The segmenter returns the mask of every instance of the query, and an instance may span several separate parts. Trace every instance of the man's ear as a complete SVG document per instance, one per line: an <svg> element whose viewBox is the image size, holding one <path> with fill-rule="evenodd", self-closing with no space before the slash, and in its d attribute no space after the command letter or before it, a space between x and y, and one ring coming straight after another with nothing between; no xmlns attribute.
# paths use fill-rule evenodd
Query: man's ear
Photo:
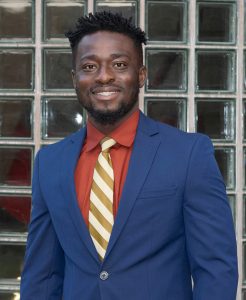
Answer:
<svg viewBox="0 0 246 300"><path fill-rule="evenodd" d="M73 84L74 89L76 90L76 86L77 88L76 83L76 77L74 69L73 68L71 72Z"/></svg>
<svg viewBox="0 0 246 300"><path fill-rule="evenodd" d="M139 70L139 86L140 88L143 87L144 84L147 76L147 70L145 66L141 66Z"/></svg>

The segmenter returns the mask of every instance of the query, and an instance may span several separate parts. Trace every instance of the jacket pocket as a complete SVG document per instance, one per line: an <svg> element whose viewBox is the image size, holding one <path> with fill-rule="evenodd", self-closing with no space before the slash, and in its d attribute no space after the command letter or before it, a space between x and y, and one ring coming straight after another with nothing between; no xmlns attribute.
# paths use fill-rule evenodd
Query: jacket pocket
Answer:
<svg viewBox="0 0 246 300"><path fill-rule="evenodd" d="M177 187L173 186L169 187L166 187L162 189L145 189L141 190L140 195L139 193L138 198L158 198L175 195L177 191Z"/></svg>

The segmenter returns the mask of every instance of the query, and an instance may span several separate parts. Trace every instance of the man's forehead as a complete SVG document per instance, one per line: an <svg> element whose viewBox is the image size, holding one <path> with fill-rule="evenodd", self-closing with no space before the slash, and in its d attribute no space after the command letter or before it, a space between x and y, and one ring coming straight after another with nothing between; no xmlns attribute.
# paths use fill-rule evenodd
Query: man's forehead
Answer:
<svg viewBox="0 0 246 300"><path fill-rule="evenodd" d="M112 56L118 56L135 57L139 55L133 41L127 36L123 34L105 31L99 31L94 33L86 35L82 38L78 44L77 53L78 57L80 60L91 57L96 56L101 56L101 57L106 55L107 57Z"/></svg>
<svg viewBox="0 0 246 300"><path fill-rule="evenodd" d="M128 46L129 45L134 45L134 42L132 38L131 38L127 35L123 33L116 32L104 30L100 30L92 33L87 34L81 38L79 44L82 44L84 46L88 45L92 46L96 44L94 43L101 42L107 39L108 41L109 39L112 44L116 44L124 42L122 45L123 48L126 42Z"/></svg>
<svg viewBox="0 0 246 300"><path fill-rule="evenodd" d="M125 52L111 53L107 53L106 57L104 54L91 52L84 52L79 58L80 61L93 60L104 60L102 59L110 60L121 59L125 59L129 61L133 60L132 59L132 55Z"/></svg>

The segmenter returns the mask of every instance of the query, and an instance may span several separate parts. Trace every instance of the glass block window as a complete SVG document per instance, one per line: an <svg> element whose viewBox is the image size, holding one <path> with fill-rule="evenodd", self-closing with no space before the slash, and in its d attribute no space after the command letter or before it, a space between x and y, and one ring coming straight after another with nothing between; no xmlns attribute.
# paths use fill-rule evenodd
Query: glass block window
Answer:
<svg viewBox="0 0 246 300"><path fill-rule="evenodd" d="M43 138L61 138L66 136L80 129L85 121L85 114L77 99L76 98L66 99L61 100L56 98L43 98L43 115L45 116L43 130Z"/></svg>
<svg viewBox="0 0 246 300"><path fill-rule="evenodd" d="M235 56L234 52L229 51L225 52L219 51L202 51L198 50L197 53L197 70L196 87L197 91L226 91L230 92L234 90L235 86Z"/></svg>
<svg viewBox="0 0 246 300"><path fill-rule="evenodd" d="M0 138L32 138L32 128L33 110L32 105L33 107L33 99L24 98L18 97L20 98L10 97L0 97L0 113L1 117L0 128Z"/></svg>
<svg viewBox="0 0 246 300"><path fill-rule="evenodd" d="M1 65L0 74L0 89L4 89L6 90L10 89L17 90L30 90L34 88L33 67L34 59L34 55L33 50L29 49L17 49L11 48L13 49L0 48L0 67Z"/></svg>
<svg viewBox="0 0 246 300"><path fill-rule="evenodd" d="M246 62L245 64L246 60L246 49L244 52L244 90L246 90Z"/></svg>
<svg viewBox="0 0 246 300"><path fill-rule="evenodd" d="M43 77L44 75L43 84L44 90L52 90L69 89L73 88L71 72L72 66L72 62L71 64L72 59L71 50L45 49L44 50L43 56L44 60L44 72Z"/></svg>
<svg viewBox="0 0 246 300"><path fill-rule="evenodd" d="M185 91L187 87L186 75L187 69L187 55L186 51L182 50L166 50L158 49L154 50L150 49L146 49L146 59L148 74L147 84L146 87L148 91L155 90L170 90Z"/></svg>
<svg viewBox="0 0 246 300"><path fill-rule="evenodd" d="M64 33L70 29L73 28L74 24L73 20L78 18L85 14L86 10L86 1L65 1L43 0L43 15L44 19L43 26L43 39L47 42L51 41L56 42L65 42L64 40L65 38Z"/></svg>
<svg viewBox="0 0 246 300"><path fill-rule="evenodd" d="M246 100L245 102L246 99L244 99L243 104L243 123L244 127L243 125L244 130L243 137L245 141L246 139Z"/></svg>
<svg viewBox="0 0 246 300"><path fill-rule="evenodd" d="M246 258L245 260L246 256L246 243L243 243L243 255L244 259L243 264L243 283L245 283L246 281ZM245 294L244 292L244 296L245 298Z"/></svg>
<svg viewBox="0 0 246 300"><path fill-rule="evenodd" d="M242 298L240 299L245 300L246 300L246 290L243 290L242 294Z"/></svg>
<svg viewBox="0 0 246 300"><path fill-rule="evenodd" d="M245 194L243 201L243 236L246 237L246 196Z"/></svg>
<svg viewBox="0 0 246 300"><path fill-rule="evenodd" d="M236 199L235 195L230 195L229 193L228 198L229 202L232 212L233 219L235 228L236 226Z"/></svg>
<svg viewBox="0 0 246 300"><path fill-rule="evenodd" d="M146 11L146 31L149 42L159 42L157 41L166 42L185 42L187 37L187 3L184 1L170 2L172 1L148 1Z"/></svg>
<svg viewBox="0 0 246 300"><path fill-rule="evenodd" d="M0 299L5 300L13 300L20 299L20 293L18 292L6 292L2 291L4 292L0 292Z"/></svg>
<svg viewBox="0 0 246 300"><path fill-rule="evenodd" d="M129 1L125 0L121 1L97 1L99 0L95 1L95 10L98 11L110 11L114 13L121 13L124 17L129 18L131 17L132 18L132 22L137 25L138 23L138 1Z"/></svg>
<svg viewBox="0 0 246 300"><path fill-rule="evenodd" d="M234 43L235 41L236 30L235 26L236 24L235 20L236 16L236 10L235 3L231 2L231 3L226 2L224 3L215 1L214 2L199 1L197 4L197 41L203 43L210 43L214 42L219 43Z"/></svg>
<svg viewBox="0 0 246 300"><path fill-rule="evenodd" d="M244 187L246 190L246 148L244 148L243 151L244 158L243 163L243 167L244 181Z"/></svg>
<svg viewBox="0 0 246 300"><path fill-rule="evenodd" d="M31 197L29 196L23 196L20 194L18 195L4 194L0 196L0 228L1 232L6 233L14 233L19 232L23 233L27 232L27 227L30 219Z"/></svg>
<svg viewBox="0 0 246 300"><path fill-rule="evenodd" d="M31 180L32 152L32 148L16 147L0 146L0 155L1 159L0 170L0 186L30 186L31 184Z"/></svg>
<svg viewBox="0 0 246 300"><path fill-rule="evenodd" d="M15 0L10 1L6 0L7 1L0 1L0 41L5 42L13 42L17 40L20 42L30 42L34 39L35 35L34 28L34 23L32 19L34 18L34 1L22 0L15 1Z"/></svg>
<svg viewBox="0 0 246 300"><path fill-rule="evenodd" d="M165 123L178 128L182 130L186 130L186 99L169 99L155 98L157 99L151 98L146 98L145 101L145 111L148 116L157 121Z"/></svg>
<svg viewBox="0 0 246 300"><path fill-rule="evenodd" d="M246 209L245 205L246 193L246 29L246 2L242 0L126 0L0 0L0 238L0 299L16 300L19 296L19 282L30 215L31 199L31 187L34 156L41 147L48 145L80 129L86 123L86 115L77 100L73 87L71 73L72 64L69 44L63 33L74 27L74 19L90 12L108 10L121 13L125 16L132 18L132 22L144 29L147 35L147 43L144 47L144 63L148 69L148 76L145 86L140 92L139 107L147 115L154 119L185 131L202 133L208 135L214 144L216 160L226 184L228 198L235 224L238 244L240 280L238 290L237 300L246 300Z"/></svg>
<svg viewBox="0 0 246 300"><path fill-rule="evenodd" d="M212 139L217 140L224 140L231 141L235 139L235 105L234 101L217 99L217 100L204 99L200 99L196 101L196 114L197 112L196 127L197 131L203 133L207 135Z"/></svg>
<svg viewBox="0 0 246 300"><path fill-rule="evenodd" d="M235 163L235 152L234 148L228 147L216 147L215 150L215 157L216 159L225 183L228 189L229 188L230 189L235 187L235 179L234 175Z"/></svg>
<svg viewBox="0 0 246 300"><path fill-rule="evenodd" d="M13 280L19 281L22 269L24 253L25 251L25 245L4 244L0 244L0 262L1 266L0 273L0 277L4 279Z"/></svg>

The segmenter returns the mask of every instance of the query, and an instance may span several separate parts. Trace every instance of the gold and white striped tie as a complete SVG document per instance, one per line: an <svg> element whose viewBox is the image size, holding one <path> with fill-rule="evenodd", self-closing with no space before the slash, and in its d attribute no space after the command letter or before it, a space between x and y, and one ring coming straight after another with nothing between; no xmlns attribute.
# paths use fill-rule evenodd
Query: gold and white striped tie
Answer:
<svg viewBox="0 0 246 300"><path fill-rule="evenodd" d="M94 171L90 197L89 222L89 230L90 234L98 253L101 260L103 260L105 255L114 222L113 211L113 202L114 180L114 176L111 159L110 155L109 150L112 146L116 144L115 140L108 137L105 137L101 142L101 146L102 150L98 157Z"/></svg>

